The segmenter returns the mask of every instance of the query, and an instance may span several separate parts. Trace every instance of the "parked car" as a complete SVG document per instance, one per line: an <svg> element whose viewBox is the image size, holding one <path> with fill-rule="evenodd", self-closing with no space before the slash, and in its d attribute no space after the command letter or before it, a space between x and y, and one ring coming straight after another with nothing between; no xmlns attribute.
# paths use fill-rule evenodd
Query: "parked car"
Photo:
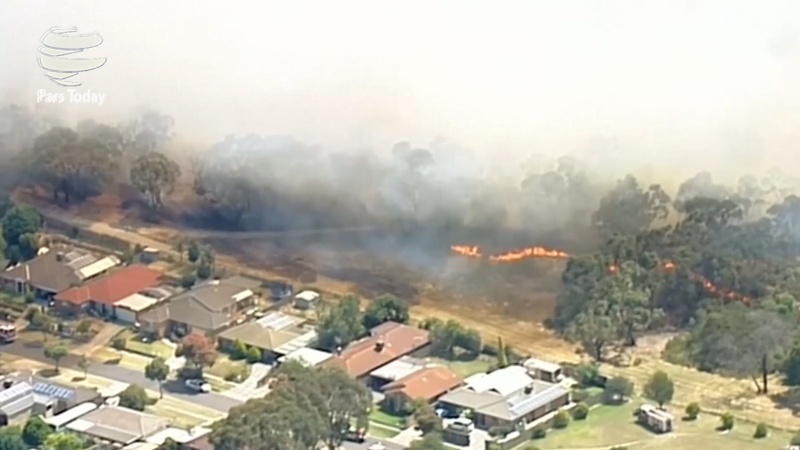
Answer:
<svg viewBox="0 0 800 450"><path fill-rule="evenodd" d="M361 443L365 442L366 433L366 429L359 429L351 428L345 436L345 440L353 442Z"/></svg>
<svg viewBox="0 0 800 450"><path fill-rule="evenodd" d="M211 387L208 383L201 379L187 379L185 382L185 386L188 388L198 392L207 393L211 391Z"/></svg>

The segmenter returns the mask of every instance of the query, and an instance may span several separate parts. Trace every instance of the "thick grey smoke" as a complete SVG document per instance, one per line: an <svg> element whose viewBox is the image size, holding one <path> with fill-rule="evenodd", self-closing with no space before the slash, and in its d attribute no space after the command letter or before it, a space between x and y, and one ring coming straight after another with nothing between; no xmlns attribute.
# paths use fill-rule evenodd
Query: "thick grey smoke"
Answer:
<svg viewBox="0 0 800 450"><path fill-rule="evenodd" d="M667 186L674 194L687 177L708 170L683 193L714 189L717 182L735 189L739 176L778 167L796 172L800 94L799 1L671 0L641 2L560 0L507 2L411 1L394 4L364 1L267 1L243 5L207 0L74 1L12 0L0 4L0 103L21 105L36 111L35 120L73 125L86 118L109 124L125 123L150 108L173 116L175 128L171 151L204 171L203 195L247 192L259 200L243 213L227 202L216 219L243 219L244 228L280 229L322 226L371 226L409 233L428 245L450 245L440 239L490 242L500 247L528 241L560 243L567 231L582 227L605 190L626 173ZM35 61L41 35L52 26L73 26L84 32L99 31L105 42L85 56L109 58L102 68L81 74L79 91L106 94L103 105L37 102L37 92L66 93L47 79ZM14 152L30 138L7 114L2 117L4 152ZM394 238L376 236L374 242L381 245ZM187 220L208 220L194 211Z"/></svg>

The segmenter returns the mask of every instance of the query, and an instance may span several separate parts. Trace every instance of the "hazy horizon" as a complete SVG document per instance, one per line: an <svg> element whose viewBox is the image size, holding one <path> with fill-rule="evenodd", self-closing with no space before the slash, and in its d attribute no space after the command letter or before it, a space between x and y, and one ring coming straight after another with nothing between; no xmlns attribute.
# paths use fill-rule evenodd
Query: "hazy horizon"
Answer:
<svg viewBox="0 0 800 450"><path fill-rule="evenodd" d="M510 171L533 155L577 154L600 169L615 172L637 167L647 174L675 177L707 169L723 180L728 170L751 171L777 166L794 173L800 114L800 3L793 1L607 1L463 2L449 1L388 3L359 1L238 3L210 1L83 1L59 2L10 0L0 5L3 61L0 72L0 101L36 105L36 90L66 91L45 78L35 60L40 37L50 26L77 26L80 32L100 32L105 42L85 57L107 56L106 66L80 75L83 90L106 93L105 105L38 105L58 111L71 119L89 117L114 123L148 106L174 116L176 136L182 141L212 143L229 134L289 135L336 152L367 147L388 152L393 142L406 140L423 147L438 135L477 154L488 166Z"/></svg>

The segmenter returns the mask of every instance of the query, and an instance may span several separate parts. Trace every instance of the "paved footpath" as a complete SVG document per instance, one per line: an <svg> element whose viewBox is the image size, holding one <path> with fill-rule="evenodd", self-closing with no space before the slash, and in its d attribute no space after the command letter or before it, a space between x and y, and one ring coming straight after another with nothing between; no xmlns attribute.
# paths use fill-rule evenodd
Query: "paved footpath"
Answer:
<svg viewBox="0 0 800 450"><path fill-rule="evenodd" d="M169 381L163 384L165 396L171 396L184 401L191 402L216 411L227 414L231 408L241 405L243 401L215 393L196 393L188 389L178 381ZM128 384L136 384L153 391L158 391L158 383L146 378L143 372L130 369L116 365L94 362L88 369L89 374ZM9 344L0 346L0 352L46 363L52 365L53 361L44 356L43 348L19 341ZM80 356L70 354L61 360L61 367L72 369L82 372L79 365Z"/></svg>

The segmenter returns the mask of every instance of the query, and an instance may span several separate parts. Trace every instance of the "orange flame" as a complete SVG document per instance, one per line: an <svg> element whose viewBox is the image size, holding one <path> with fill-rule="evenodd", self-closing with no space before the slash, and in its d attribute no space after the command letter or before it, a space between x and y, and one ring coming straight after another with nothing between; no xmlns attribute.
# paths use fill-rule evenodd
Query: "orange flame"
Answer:
<svg viewBox="0 0 800 450"><path fill-rule="evenodd" d="M543 258L564 259L569 258L568 254L564 252L556 250L552 250L541 247L530 247L512 251L498 255L492 255L488 258L494 262L513 262L531 258Z"/></svg>
<svg viewBox="0 0 800 450"><path fill-rule="evenodd" d="M460 255L468 257L480 257L483 255L480 251L478 246L451 246L451 250Z"/></svg>
<svg viewBox="0 0 800 450"><path fill-rule="evenodd" d="M706 278L700 275L691 273L693 274L689 274L690 279L701 282L704 289L707 293L718 296L723 299L732 301L735 300L741 301L746 304L750 304L751 300L750 298L729 289L721 288L716 285ZM672 271L676 269L676 265L671 261L667 261L662 264L663 269Z"/></svg>

